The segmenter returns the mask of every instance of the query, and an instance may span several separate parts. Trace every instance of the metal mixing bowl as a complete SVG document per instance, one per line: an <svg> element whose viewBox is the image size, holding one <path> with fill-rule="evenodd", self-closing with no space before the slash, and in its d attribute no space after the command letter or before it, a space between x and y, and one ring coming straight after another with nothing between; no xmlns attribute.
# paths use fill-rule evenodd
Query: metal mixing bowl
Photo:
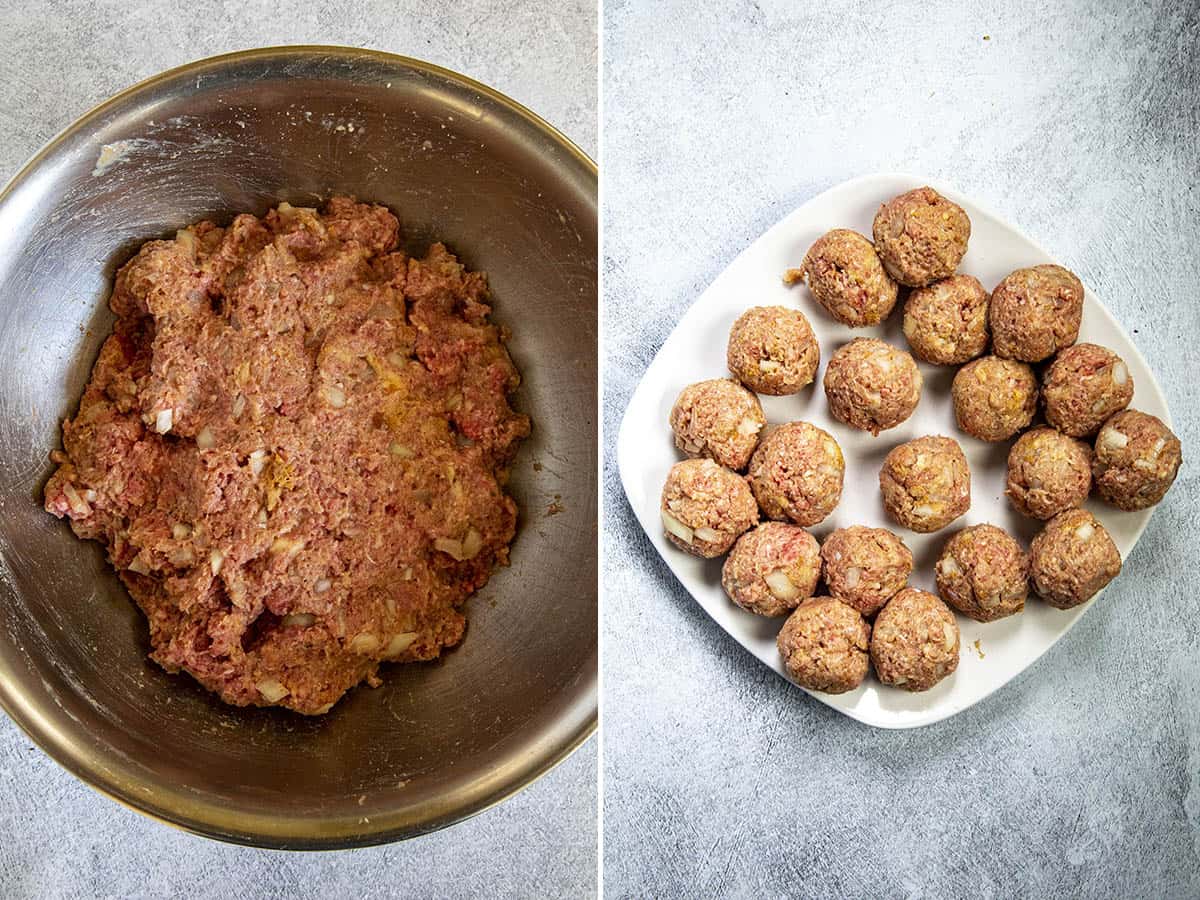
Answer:
<svg viewBox="0 0 1200 900"><path fill-rule="evenodd" d="M158 76L104 103L49 144L0 195L0 705L53 758L95 787L144 812L209 836L264 846L300 848L342 847L387 841L442 827L495 803L545 772L590 734L596 723L596 542L597 238L595 166L561 135L511 100L452 72L400 57L354 49L307 47L258 50L205 60ZM443 239L470 267L488 271L498 320L512 328L511 351L525 379L516 404L533 418L534 433L519 455L510 485L523 511L511 563L468 603L467 639L436 663L385 668L383 688L358 688L323 718L224 706L184 675L170 676L149 661L146 623L104 561L99 544L81 541L41 509L41 491L64 416L72 414L112 318L104 303L115 271L141 243L208 216L224 223L241 210L260 214L281 200L311 206L336 191L387 204L398 214L410 251Z"/></svg>

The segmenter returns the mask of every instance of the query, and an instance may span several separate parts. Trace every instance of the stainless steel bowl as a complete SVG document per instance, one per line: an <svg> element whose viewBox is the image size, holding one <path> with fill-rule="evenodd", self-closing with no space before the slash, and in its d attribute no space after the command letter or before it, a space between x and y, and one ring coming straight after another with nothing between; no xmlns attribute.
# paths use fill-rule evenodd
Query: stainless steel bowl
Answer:
<svg viewBox="0 0 1200 900"><path fill-rule="evenodd" d="M85 116L36 155L0 196L0 705L53 758L95 787L141 811L212 837L271 847L324 848L384 842L435 829L479 811L532 781L576 747L596 726L596 548L597 235L595 166L545 123L509 99L464 77L414 60L351 48L291 47L238 53L190 64L133 87ZM380 689L359 688L324 718L225 707L185 676L170 676L148 661L145 622L106 565L98 544L81 542L41 509L41 492L62 418L72 412L112 320L104 303L115 270L143 242L205 217L227 220L238 211L262 212L282 200L310 206L336 191L387 204L399 215L410 250L421 251L433 239L445 240L471 267L488 271L498 319L513 329L511 349L525 380L516 402L534 420L534 436L521 450L511 483L523 514L511 561L468 606L469 632L463 644L433 664L390 668Z"/></svg>

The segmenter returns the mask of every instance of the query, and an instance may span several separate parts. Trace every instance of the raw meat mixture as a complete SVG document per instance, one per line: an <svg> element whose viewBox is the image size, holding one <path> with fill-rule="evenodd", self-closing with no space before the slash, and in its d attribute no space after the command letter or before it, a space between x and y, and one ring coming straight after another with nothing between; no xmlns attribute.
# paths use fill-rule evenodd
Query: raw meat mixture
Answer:
<svg viewBox="0 0 1200 900"><path fill-rule="evenodd" d="M79 537L99 540L149 622L153 659L169 671L185 670L232 705L283 705L305 714L325 713L349 688L364 680L376 685L380 662L427 660L461 640L466 621L458 608L506 559L518 512L503 488L514 452L531 427L507 402L520 380L490 314L485 277L465 270L440 243L419 260L398 251L398 220L385 208L334 197L322 213L283 204L261 219L240 214L227 229L204 221L165 241L149 241L118 274L110 305L119 321L104 344L75 418L63 424L64 451L52 454L59 466L44 490L47 511L68 518Z"/></svg>

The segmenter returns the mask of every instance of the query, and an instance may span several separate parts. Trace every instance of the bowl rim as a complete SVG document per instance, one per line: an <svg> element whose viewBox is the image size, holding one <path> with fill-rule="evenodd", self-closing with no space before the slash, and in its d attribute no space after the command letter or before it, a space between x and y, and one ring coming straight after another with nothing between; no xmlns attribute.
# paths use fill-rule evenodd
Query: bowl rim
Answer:
<svg viewBox="0 0 1200 900"><path fill-rule="evenodd" d="M598 670L591 680L590 711L571 732L554 738L555 744L518 767L516 777L467 795L467 802L438 807L431 816L381 815L366 821L345 816L325 818L306 816L249 815L224 809L219 803L185 798L178 793L158 795L152 800L136 789L142 782L123 767L105 765L95 750L78 751L57 738L56 729L0 672L0 710L51 759L99 793L148 818L189 833L229 843L274 850L334 850L373 846L403 840L445 828L492 808L540 779L570 756L598 730ZM598 164L567 136L529 108L501 92L460 72L409 56L368 48L315 44L288 44L239 50L196 59L140 80L88 109L39 148L0 189L0 207L59 146L126 101L161 84L209 68L252 60L319 55L349 61L370 59L443 79L495 102L545 136L598 183ZM581 697L587 703L587 687Z"/></svg>

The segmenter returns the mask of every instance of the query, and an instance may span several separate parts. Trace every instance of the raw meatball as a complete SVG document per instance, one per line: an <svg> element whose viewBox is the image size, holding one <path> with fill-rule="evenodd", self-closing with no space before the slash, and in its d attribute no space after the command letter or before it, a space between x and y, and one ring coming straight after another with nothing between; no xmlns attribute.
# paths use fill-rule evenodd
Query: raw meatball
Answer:
<svg viewBox="0 0 1200 900"><path fill-rule="evenodd" d="M789 284L805 278L815 298L834 319L852 327L874 326L887 318L897 301L898 286L885 271L870 241L856 232L845 229L835 229L818 239L810 248L800 269L786 272L785 279Z"/></svg>
<svg viewBox="0 0 1200 900"><path fill-rule="evenodd" d="M961 368L952 381L952 396L955 415L959 428L978 439L988 441L1000 441L1008 439L1030 424L1036 411L1038 392L1037 381L1032 369L1026 364L988 355Z"/></svg>
<svg viewBox="0 0 1200 900"><path fill-rule="evenodd" d="M832 416L851 426L875 434L900 424L912 414L920 398L922 377L912 357L907 353L875 338L856 338L836 351L830 360L824 378L824 387Z"/></svg>
<svg viewBox="0 0 1200 900"><path fill-rule="evenodd" d="M1015 271L1002 280L992 293L989 309L989 322L992 334L993 351L997 356L1030 362L1039 362L1075 342L1080 327L1084 294L1082 284L1072 272L1058 265L1041 265Z"/></svg>
<svg viewBox="0 0 1200 900"><path fill-rule="evenodd" d="M727 363L730 370L742 383L758 393L777 396L796 393L813 381L819 364L820 352L816 338L807 319L802 312L780 306L750 308L737 319L730 332L727 353Z"/></svg>
<svg viewBox="0 0 1200 900"><path fill-rule="evenodd" d="M1030 572L1035 590L1049 604L1060 609L1068 609L1086 602L1120 573L1122 564L1119 552L1108 533L1092 513L1083 509L1072 509L1055 516L1032 541L1030 555Z"/></svg>
<svg viewBox="0 0 1200 900"><path fill-rule="evenodd" d="M840 499L844 473L844 460L840 447L830 434L810 423L798 421L782 425L768 433L752 457L747 478L763 514L770 519L789 519L799 525L809 526L819 523L835 508Z"/></svg>
<svg viewBox="0 0 1200 900"><path fill-rule="evenodd" d="M1084 437L1094 434L1109 417L1128 406L1132 399L1134 390L1133 381L1123 360L1110 350L1094 344L1080 343L1061 350L1045 372L1042 387L1046 420L1057 429L1072 437Z"/></svg>
<svg viewBox="0 0 1200 900"><path fill-rule="evenodd" d="M957 623L952 612L936 595L913 588L905 588L896 594L880 612L876 618L870 646L870 655L880 682L916 692L928 690L956 669L959 661L960 637Z"/></svg>
<svg viewBox="0 0 1200 900"><path fill-rule="evenodd" d="M671 411L670 422L677 448L691 456L705 456L730 469L740 470L745 468L758 442L758 435L766 421L762 407L756 395L730 379L715 379L696 383L684 388Z"/></svg>
<svg viewBox="0 0 1200 900"><path fill-rule="evenodd" d="M970 220L962 209L928 186L903 193L882 205L874 220L873 231L875 248L888 274L899 283L913 287L922 287L953 274L966 252L971 230Z"/></svg>
<svg viewBox="0 0 1200 900"><path fill-rule="evenodd" d="M1097 437L1093 462L1093 476L1098 493L1106 501L1122 510L1133 511L1146 508L1159 502L1175 480L1182 458L1180 441L1158 417L1135 410L1126 410L1116 414L1105 423Z"/></svg>
<svg viewBox="0 0 1200 900"><path fill-rule="evenodd" d="M1028 590L1028 558L1019 543L1004 531L990 524L983 524L962 529L947 542L935 567L938 592L944 601L965 615L980 622L989 622L1023 611Z"/></svg>
<svg viewBox="0 0 1200 900"><path fill-rule="evenodd" d="M886 529L853 526L832 532L821 547L824 577L831 595L867 616L873 615L893 596L905 586L913 568L913 556L899 537Z"/></svg>
<svg viewBox="0 0 1200 900"><path fill-rule="evenodd" d="M1024 515L1039 519L1048 519L1067 509L1082 506L1090 493L1092 481L1091 469L1092 451L1088 445L1045 425L1023 433L1013 445L1008 455L1006 493L1013 506Z"/></svg>
<svg viewBox="0 0 1200 900"><path fill-rule="evenodd" d="M966 362L984 353L988 340L987 318L989 295L980 282L972 276L959 274L910 291L904 307L903 332L915 355L926 362L941 365L958 365Z"/></svg>
<svg viewBox="0 0 1200 900"><path fill-rule="evenodd" d="M885 509L895 521L915 532L927 533L939 530L967 511L970 506L970 473L966 458L957 442L945 436L925 436L897 446L886 456L879 478Z"/></svg>
<svg viewBox="0 0 1200 900"><path fill-rule="evenodd" d="M722 585L733 602L747 611L769 617L784 615L813 594L820 574L820 549L817 540L805 530L797 526L778 522L765 522L739 538L722 569Z"/></svg>
<svg viewBox="0 0 1200 900"><path fill-rule="evenodd" d="M797 684L810 690L832 693L845 693L860 685L868 671L868 649L871 639L871 627L858 611L829 597L817 597L802 603L787 619L777 637L777 645L788 673Z"/></svg>
<svg viewBox="0 0 1200 900"><path fill-rule="evenodd" d="M661 515L666 535L671 542L681 549L700 557L711 558L725 554L742 533L759 521L758 510L751 492L744 478L708 459L679 461L670 471L662 492Z"/></svg>

